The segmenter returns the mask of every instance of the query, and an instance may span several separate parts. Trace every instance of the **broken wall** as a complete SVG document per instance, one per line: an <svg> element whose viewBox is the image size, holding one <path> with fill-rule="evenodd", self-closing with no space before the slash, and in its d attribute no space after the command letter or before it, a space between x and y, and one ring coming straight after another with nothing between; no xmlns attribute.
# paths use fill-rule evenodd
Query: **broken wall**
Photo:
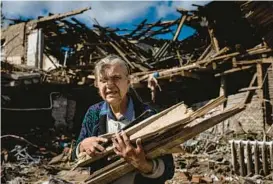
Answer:
<svg viewBox="0 0 273 184"><path fill-rule="evenodd" d="M259 132L263 132L263 124L264 126L263 119L263 111L262 104L257 95L256 95L252 97L251 101L247 106L245 110L239 113L228 119L225 123L228 123L229 127L229 129L234 131L238 133L250 132L254 132L258 133ZM242 93L238 93L233 95L228 96L227 101L226 107L225 108L227 109L241 103L245 99L247 91Z"/></svg>
<svg viewBox="0 0 273 184"><path fill-rule="evenodd" d="M5 41L4 45L5 44L4 48L5 52L5 56L7 60L8 61L13 64L21 64L24 62L25 44L24 42L25 38L25 24L27 23L18 23L20 24L13 25L2 31L1 40L4 39Z"/></svg>

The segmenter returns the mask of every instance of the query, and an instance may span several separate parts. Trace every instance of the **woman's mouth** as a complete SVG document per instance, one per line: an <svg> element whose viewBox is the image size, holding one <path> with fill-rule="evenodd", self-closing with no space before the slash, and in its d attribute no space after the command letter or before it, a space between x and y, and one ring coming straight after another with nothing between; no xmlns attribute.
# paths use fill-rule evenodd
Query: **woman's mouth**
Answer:
<svg viewBox="0 0 273 184"><path fill-rule="evenodd" d="M105 93L107 94L105 95L111 95L109 96L114 95L115 95L119 92L115 91L109 91Z"/></svg>

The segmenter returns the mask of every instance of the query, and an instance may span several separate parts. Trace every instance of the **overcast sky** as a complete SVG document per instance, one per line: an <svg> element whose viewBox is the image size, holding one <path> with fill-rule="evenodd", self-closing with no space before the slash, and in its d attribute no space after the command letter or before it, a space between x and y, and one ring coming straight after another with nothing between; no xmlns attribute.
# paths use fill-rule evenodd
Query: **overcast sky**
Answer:
<svg viewBox="0 0 273 184"><path fill-rule="evenodd" d="M133 25L137 25L139 23L145 18L147 18L149 22L153 22L161 18L164 20L171 20L180 16L180 14L176 12L176 8L181 7L185 9L191 10L195 8L190 4L196 4L203 5L208 2L202 1L134 1L3 1L3 14L8 18L35 18L35 19L39 16L47 16L48 12L55 13L62 13L77 9L88 7L91 7L92 9L80 15L75 17L79 19L89 26L92 26L94 17L102 26L121 27L129 27Z"/></svg>

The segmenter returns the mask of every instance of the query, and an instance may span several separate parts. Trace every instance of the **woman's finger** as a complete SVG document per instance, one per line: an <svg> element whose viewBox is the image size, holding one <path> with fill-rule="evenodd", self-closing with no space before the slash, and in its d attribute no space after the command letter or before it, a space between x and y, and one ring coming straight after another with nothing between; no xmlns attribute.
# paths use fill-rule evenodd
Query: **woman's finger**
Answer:
<svg viewBox="0 0 273 184"><path fill-rule="evenodd" d="M108 139L100 137L98 137L95 139L99 142L106 142L104 143L108 142Z"/></svg>
<svg viewBox="0 0 273 184"><path fill-rule="evenodd" d="M122 156L122 153L117 149L115 148L113 149L116 154L120 156Z"/></svg>
<svg viewBox="0 0 273 184"><path fill-rule="evenodd" d="M85 150L88 155L92 157L94 155L90 149L87 149Z"/></svg>
<svg viewBox="0 0 273 184"><path fill-rule="evenodd" d="M131 146L130 139L129 138L123 130L121 134L122 134L122 137L126 146Z"/></svg>
<svg viewBox="0 0 273 184"><path fill-rule="evenodd" d="M120 134L116 133L117 144L118 143L120 147L121 148L125 148L125 144L123 139L121 138Z"/></svg>
<svg viewBox="0 0 273 184"><path fill-rule="evenodd" d="M120 151L121 150L120 146L116 140L114 139L116 138L112 138L112 140L114 147L115 148Z"/></svg>
<svg viewBox="0 0 273 184"><path fill-rule="evenodd" d="M103 152L105 151L105 148L99 144L97 143L95 143L94 146L98 151Z"/></svg>
<svg viewBox="0 0 273 184"><path fill-rule="evenodd" d="M142 143L140 138L139 137L136 141L137 148L136 149L137 152L142 152L143 150L143 148Z"/></svg>

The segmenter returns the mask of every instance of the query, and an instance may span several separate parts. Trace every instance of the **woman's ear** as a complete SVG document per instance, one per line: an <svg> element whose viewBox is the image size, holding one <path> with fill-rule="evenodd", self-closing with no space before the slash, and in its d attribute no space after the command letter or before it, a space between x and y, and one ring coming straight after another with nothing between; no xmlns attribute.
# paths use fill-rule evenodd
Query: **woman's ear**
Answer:
<svg viewBox="0 0 273 184"><path fill-rule="evenodd" d="M129 85L130 87L131 85L131 78L132 77L128 76L128 81L127 81Z"/></svg>

